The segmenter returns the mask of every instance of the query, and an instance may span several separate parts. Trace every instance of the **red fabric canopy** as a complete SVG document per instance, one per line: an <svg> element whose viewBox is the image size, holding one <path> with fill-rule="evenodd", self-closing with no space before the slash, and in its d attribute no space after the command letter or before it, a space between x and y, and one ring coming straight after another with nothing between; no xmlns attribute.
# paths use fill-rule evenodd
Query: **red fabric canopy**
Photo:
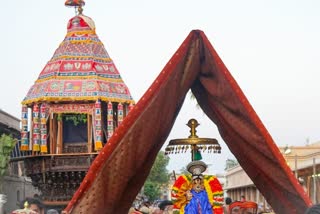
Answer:
<svg viewBox="0 0 320 214"><path fill-rule="evenodd" d="M151 86L118 128L107 144L96 158L80 187L65 210L68 213L109 213L126 214L135 197L143 185L158 152L166 140L169 134L190 87L202 109L217 126L222 137L245 171L276 212L280 214L302 214L311 203L286 163L282 155L266 129L239 87L202 31L195 30L191 32Z"/></svg>

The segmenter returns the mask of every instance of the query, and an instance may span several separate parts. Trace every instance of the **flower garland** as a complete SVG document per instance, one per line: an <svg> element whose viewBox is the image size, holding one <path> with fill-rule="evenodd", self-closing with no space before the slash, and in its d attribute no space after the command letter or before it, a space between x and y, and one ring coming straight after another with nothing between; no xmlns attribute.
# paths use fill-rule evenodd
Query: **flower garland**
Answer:
<svg viewBox="0 0 320 214"><path fill-rule="evenodd" d="M204 183L205 189L208 195L209 201L213 208L215 214L223 214L223 190L221 185L219 181L216 176L209 175L205 175L204 178Z"/></svg>
<svg viewBox="0 0 320 214"><path fill-rule="evenodd" d="M214 213L217 214L223 214L223 190L221 185L217 177L210 175L205 175L203 179L204 179L204 187L207 193L209 201L213 208ZM180 210L180 214L184 214L184 207L186 206L187 202L186 196L186 191L191 190L192 188L192 180L191 175L183 175L178 177L178 178L175 182L172 188L171 195L172 201L174 205L174 209L178 209Z"/></svg>

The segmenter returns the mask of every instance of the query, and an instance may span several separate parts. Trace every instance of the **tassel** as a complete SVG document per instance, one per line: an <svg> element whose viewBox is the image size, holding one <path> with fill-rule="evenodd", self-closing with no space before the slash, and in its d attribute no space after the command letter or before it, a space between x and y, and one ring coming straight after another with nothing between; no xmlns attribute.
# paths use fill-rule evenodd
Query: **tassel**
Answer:
<svg viewBox="0 0 320 214"><path fill-rule="evenodd" d="M95 104L95 148L94 146L95 151L101 150L102 148L102 139L101 122L101 104L99 100L97 100Z"/></svg>
<svg viewBox="0 0 320 214"><path fill-rule="evenodd" d="M202 160L202 156L199 150L195 151L194 161Z"/></svg>
<svg viewBox="0 0 320 214"><path fill-rule="evenodd" d="M123 106L120 102L118 105L118 125L119 127L122 122L123 120Z"/></svg>
<svg viewBox="0 0 320 214"><path fill-rule="evenodd" d="M33 107L33 138L33 151L40 151L40 135L39 118L39 108L38 104L35 104Z"/></svg>
<svg viewBox="0 0 320 214"><path fill-rule="evenodd" d="M29 146L28 129L28 107L25 105L22 106L21 125L22 123L21 130L21 144L20 149L21 151L25 151L29 150Z"/></svg>
<svg viewBox="0 0 320 214"><path fill-rule="evenodd" d="M41 153L48 153L48 150L47 145L41 145L41 149L40 147Z"/></svg>
<svg viewBox="0 0 320 214"><path fill-rule="evenodd" d="M110 139L113 134L114 127L113 124L113 107L111 102L108 102L107 109L107 126L108 136L108 140Z"/></svg>
<svg viewBox="0 0 320 214"><path fill-rule="evenodd" d="M100 141L96 141L95 144L95 151L97 151L101 150L103 146L102 147L102 142Z"/></svg>
<svg viewBox="0 0 320 214"><path fill-rule="evenodd" d="M200 148L196 145L195 144L193 151L192 150L193 154L193 161L197 161L202 160L202 156L200 150Z"/></svg>
<svg viewBox="0 0 320 214"><path fill-rule="evenodd" d="M42 104L40 110L40 125L41 141L41 148L40 152L42 153L46 153L48 152L47 145L47 134L46 117L46 105L44 104Z"/></svg>
<svg viewBox="0 0 320 214"><path fill-rule="evenodd" d="M40 151L40 145L38 144L33 144L33 151Z"/></svg>
<svg viewBox="0 0 320 214"><path fill-rule="evenodd" d="M23 151L28 151L29 149L29 145L23 145L23 143L20 147L20 150ZM26 141L22 141L22 143L24 142ZM27 142L28 144L28 141Z"/></svg>

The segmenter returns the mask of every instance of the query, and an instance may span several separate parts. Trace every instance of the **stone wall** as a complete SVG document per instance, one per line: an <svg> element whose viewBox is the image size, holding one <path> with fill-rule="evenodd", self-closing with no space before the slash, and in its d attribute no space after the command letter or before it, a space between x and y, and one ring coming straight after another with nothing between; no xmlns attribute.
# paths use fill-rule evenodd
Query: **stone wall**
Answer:
<svg viewBox="0 0 320 214"><path fill-rule="evenodd" d="M31 183L31 179L27 177L6 176L5 175L3 188L3 192L7 197L7 202L4 206L5 212L9 213L14 210L19 208L20 205L20 201L24 200L25 197L31 196L31 197L35 194L39 194L39 192L33 187Z"/></svg>

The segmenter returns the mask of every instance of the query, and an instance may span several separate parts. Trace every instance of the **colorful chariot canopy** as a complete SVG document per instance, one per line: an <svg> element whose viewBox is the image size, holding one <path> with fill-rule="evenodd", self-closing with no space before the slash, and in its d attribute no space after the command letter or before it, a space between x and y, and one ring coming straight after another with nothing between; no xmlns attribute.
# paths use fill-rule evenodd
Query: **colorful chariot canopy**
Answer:
<svg viewBox="0 0 320 214"><path fill-rule="evenodd" d="M95 101L98 99L105 101L133 104L134 102L128 88L122 79L119 72L96 33L94 21L90 18L80 13L68 21L67 33L64 39L55 52L53 56L43 69L35 83L30 89L21 104L27 105L38 102L47 102L84 101Z"/></svg>

